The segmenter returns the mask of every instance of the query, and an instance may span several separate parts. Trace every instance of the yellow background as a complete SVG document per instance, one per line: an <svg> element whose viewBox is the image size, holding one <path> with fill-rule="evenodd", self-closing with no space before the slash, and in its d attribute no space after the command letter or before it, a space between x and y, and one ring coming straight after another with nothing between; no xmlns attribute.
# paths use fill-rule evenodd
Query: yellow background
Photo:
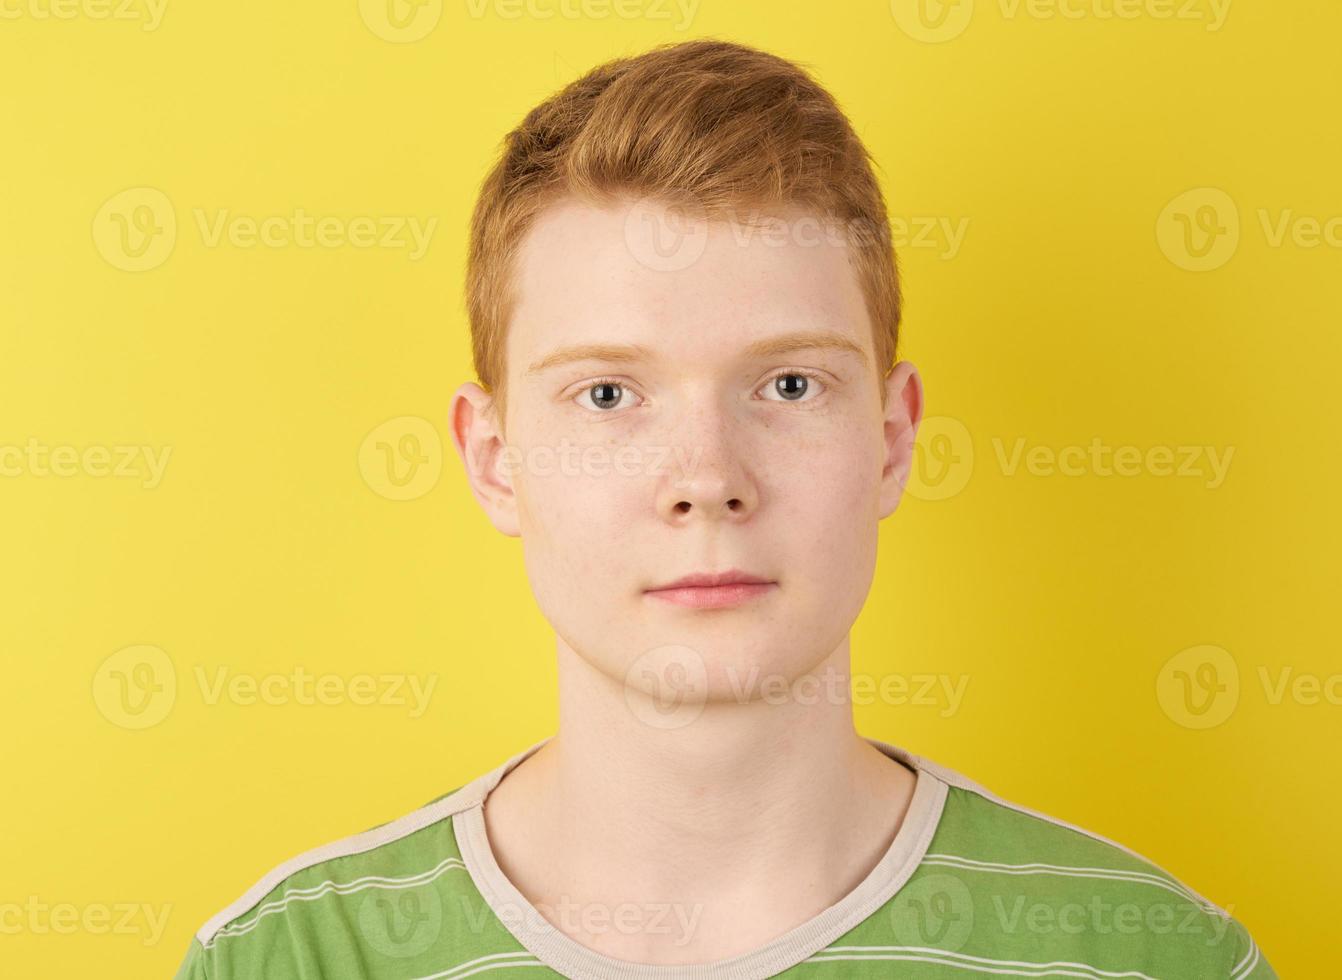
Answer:
<svg viewBox="0 0 1342 980"><path fill-rule="evenodd" d="M51 0L6 0L0 26L0 296L0 446L148 447L170 454L161 482L92 472L41 476L26 462L1 479L5 799L0 815L0 902L167 908L161 939L95 929L0 932L0 972L8 976L170 976L196 928L286 857L406 813L554 731L552 636L530 597L517 541L496 534L470 496L445 428L450 392L471 374L461 288L466 224L476 189L503 135L535 103L594 64L665 42L707 35L749 42L811 66L844 106L878 162L892 214L911 223L901 258L908 300L902 353L920 367L929 394L919 473L901 510L884 524L879 573L854 635L856 673L968 677L963 703L861 705L858 728L958 769L1002 795L1122 841L1242 918L1282 976L1327 976L1342 850L1337 846L1339 705L1305 687L1273 697L1282 670L1327 682L1342 670L1332 627L1342 527L1337 512L1342 241L1310 247L1310 226L1279 221L1341 216L1342 131L1336 123L1342 8L1330 0L1234 2L1218 28L1210 0L1191 4L1197 19L1163 18L1164 4L1071 0L1067 15L1004 0L918 11L909 4L701 0L688 20L674 4L429 3L398 33L377 3L175 3L101 19L96 1L48 17ZM195 672L439 675L429 707L209 702ZM300 209L353 232L355 216L437 219L427 253L392 247L209 244L196 216L285 217ZM1047 459L1097 440L1103 447L1210 447L1233 454L1225 476L1164 474L1150 456L1136 474L1048 474ZM161 649L177 689L137 731L117 711L117 689L140 645ZM418 484L400 488L379 474L379 440L423 457ZM163 199L177 236L117 260L119 222L165 235ZM1188 677L1224 688L1219 704L1179 699ZM958 251L917 229L942 220L965 231ZM1009 466L1018 443L1036 463Z"/></svg>

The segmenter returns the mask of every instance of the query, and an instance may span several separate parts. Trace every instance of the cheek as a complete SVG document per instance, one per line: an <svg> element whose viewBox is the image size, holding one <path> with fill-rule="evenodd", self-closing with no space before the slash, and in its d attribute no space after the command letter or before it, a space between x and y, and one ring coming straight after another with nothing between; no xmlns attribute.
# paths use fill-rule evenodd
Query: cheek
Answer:
<svg viewBox="0 0 1342 980"><path fill-rule="evenodd" d="M807 593L797 613L811 621L851 621L861 609L874 574L878 539L880 452L857 424L830 439L792 442L792 448L775 455L772 483L777 515L766 523L778 529L779 541L793 563L795 584Z"/></svg>
<svg viewBox="0 0 1342 980"><path fill-rule="evenodd" d="M839 535L844 538L869 535L878 511L881 467L878 443L866 436L864 428L854 425L834 430L829 438L775 440L769 463L770 478L780 510L787 513L789 521L805 522L803 526L822 529L826 536Z"/></svg>
<svg viewBox="0 0 1342 980"><path fill-rule="evenodd" d="M554 577L552 587L569 592L588 589L592 581L617 575L628 563L626 553L629 529L636 523L639 499L649 508L647 494L651 492L635 478L604 471L577 452L568 458L557 457L550 468L529 474L519 487L519 515L523 541L538 569Z"/></svg>

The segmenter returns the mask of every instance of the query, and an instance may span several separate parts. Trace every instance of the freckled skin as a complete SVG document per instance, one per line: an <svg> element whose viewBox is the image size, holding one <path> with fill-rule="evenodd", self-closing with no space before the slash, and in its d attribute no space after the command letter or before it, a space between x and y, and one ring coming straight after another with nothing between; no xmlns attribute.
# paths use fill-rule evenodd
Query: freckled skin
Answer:
<svg viewBox="0 0 1342 980"><path fill-rule="evenodd" d="M640 653L668 643L690 645L707 665L711 698L730 697L723 671L759 669L793 678L814 668L841 647L869 592L876 559L878 522L897 507L922 409L921 381L911 363L900 362L887 378L874 365L871 325L845 245L752 237L746 244L725 224L711 223L702 256L683 269L650 268L628 222L628 204L602 209L566 200L544 212L526 238L516 266L516 302L506 341L507 443L526 461L545 448L603 449L605 471L560 472L557 461L502 475L487 465L472 475L472 488L497 528L522 539L525 567L537 601L565 648L619 683ZM691 611L648 598L643 590L691 572L736 567L777 581L777 588L738 607ZM654 348L654 359L644 362L581 361L528 378L526 368L558 347L579 343L638 344ZM482 414L491 399L477 385L465 384L453 404L453 428L459 451L505 445ZM810 349L758 357L745 356L747 344L803 329L842 335L860 347L866 359L839 351ZM788 402L773 386L785 369L814 372L803 399ZM589 398L597 378L610 378L621 394L614 408L600 409ZM621 475L610 462L621 447L638 449L639 473Z"/></svg>

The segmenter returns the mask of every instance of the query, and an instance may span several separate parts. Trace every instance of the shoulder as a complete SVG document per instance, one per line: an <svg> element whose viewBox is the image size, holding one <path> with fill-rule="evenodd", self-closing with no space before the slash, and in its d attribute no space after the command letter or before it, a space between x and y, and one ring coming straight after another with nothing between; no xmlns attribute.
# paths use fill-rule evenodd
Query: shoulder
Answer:
<svg viewBox="0 0 1342 980"><path fill-rule="evenodd" d="M973 925L961 934L987 937L990 949L1014 951L1012 959L1052 963L1067 962L1087 976L1132 969L1130 976L1258 978L1275 976L1246 927L1231 914L1152 861L1116 840L1002 797L957 772L921 758L918 765L948 785L941 820L918 869Z"/></svg>
<svg viewBox="0 0 1342 980"><path fill-rule="evenodd" d="M406 940L438 942L452 912L469 911L476 892L463 863L452 818L480 802L479 780L448 792L415 811L384 824L301 853L272 869L236 900L205 922L198 930L177 976L181 980L242 976L302 976L331 974L330 963L348 961L369 946L395 956L407 955Z"/></svg>

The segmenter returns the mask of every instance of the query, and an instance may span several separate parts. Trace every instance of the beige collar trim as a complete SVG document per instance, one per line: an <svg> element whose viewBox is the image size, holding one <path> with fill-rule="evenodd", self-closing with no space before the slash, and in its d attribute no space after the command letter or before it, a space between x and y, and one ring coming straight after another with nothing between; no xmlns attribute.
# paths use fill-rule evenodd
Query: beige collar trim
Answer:
<svg viewBox="0 0 1342 980"><path fill-rule="evenodd" d="M916 771L915 788L902 824L886 853L862 882L840 900L807 921L762 946L732 958L694 965L648 965L613 958L590 950L550 924L501 872L486 837L483 800L508 772L550 740L551 735L514 756L459 791L468 804L453 816L453 826L464 864L484 899L521 945L559 973L578 980L757 980L784 971L824 948L875 912L903 886L922 860L940 820L949 788L939 775L923 765L923 759L897 746L872 738L865 739L888 756Z"/></svg>

